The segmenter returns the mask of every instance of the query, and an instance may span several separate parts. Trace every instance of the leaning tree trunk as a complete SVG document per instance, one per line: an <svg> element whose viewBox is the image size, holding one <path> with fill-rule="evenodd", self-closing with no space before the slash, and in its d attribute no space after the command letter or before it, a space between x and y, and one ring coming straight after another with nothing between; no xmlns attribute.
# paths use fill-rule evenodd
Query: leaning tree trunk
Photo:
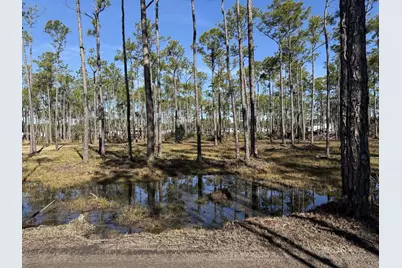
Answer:
<svg viewBox="0 0 402 268"><path fill-rule="evenodd" d="M249 64L249 75L250 93L251 125L251 153L255 158L258 155L256 143L256 121L255 108L254 75L254 51L253 28L253 23L252 4L252 0L247 0L248 26L248 42Z"/></svg>
<svg viewBox="0 0 402 268"><path fill-rule="evenodd" d="M30 120L30 128L29 126L30 134L30 153L32 153L36 152L36 144L34 128L34 122L32 100L32 88L30 71L29 71L27 63L26 54L24 43L24 41L23 40L22 47L24 58L25 72L26 72L25 76L28 89L29 106Z"/></svg>
<svg viewBox="0 0 402 268"><path fill-rule="evenodd" d="M124 0L121 0L122 23L122 35L123 51L124 73L125 84L126 94L126 102L127 110L126 114L127 118L127 127L128 149L128 156L131 161L132 159L132 141L131 137L130 120L130 93L128 79L127 63L127 59L125 41L125 23Z"/></svg>
<svg viewBox="0 0 402 268"><path fill-rule="evenodd" d="M240 21L240 7L239 0L236 1L237 17L237 25L238 41L239 55L240 77L241 94L242 110L243 124L244 138L245 156L245 160L248 161L250 157L249 134L249 127L248 110L246 90L246 82L244 78L245 74L243 56L242 35Z"/></svg>
<svg viewBox="0 0 402 268"><path fill-rule="evenodd" d="M225 36L226 58L227 80L228 78L229 91L231 98L232 105L232 109L233 125L234 129L235 145L236 159L240 159L240 152L239 147L237 125L236 104L234 95L234 91L232 86L230 65L229 44L227 28L227 24L225 11L224 6L224 0L222 0L221 8L222 16L223 14L224 26Z"/></svg>
<svg viewBox="0 0 402 268"><path fill-rule="evenodd" d="M162 155L162 131L161 112L162 114L161 107L161 84L160 77L161 73L160 68L160 50L159 29L159 0L156 0L155 7L155 19L156 37L157 59L157 132L158 136L157 143L157 156L160 158Z"/></svg>
<svg viewBox="0 0 402 268"><path fill-rule="evenodd" d="M80 2L79 0L76 0L76 6L78 26L79 38L80 49L81 67L83 83L84 95L84 99L83 97L84 103L83 102L84 112L84 133L83 156L83 160L85 163L88 162L88 140L89 124L88 99L87 80L87 76L85 62L85 54L83 42L82 29L81 21Z"/></svg>
<svg viewBox="0 0 402 268"><path fill-rule="evenodd" d="M150 64L148 42L148 38L146 10L146 5L145 0L140 0L141 8L141 19L142 39L143 47L144 81L145 86L146 108L147 130L147 148L146 159L148 163L154 160L154 149L155 137L154 114L153 96L151 84L150 69Z"/></svg>
<svg viewBox="0 0 402 268"><path fill-rule="evenodd" d="M196 40L197 36L196 31L196 22L195 11L194 0L191 0L192 15L193 27L193 45L192 43L193 51L193 64L194 78L195 100L195 111L196 121L197 143L197 161L200 162L202 161L201 142L201 125L199 117L199 102L201 102L201 98L199 101L198 87L197 82L197 75L196 54L197 49Z"/></svg>

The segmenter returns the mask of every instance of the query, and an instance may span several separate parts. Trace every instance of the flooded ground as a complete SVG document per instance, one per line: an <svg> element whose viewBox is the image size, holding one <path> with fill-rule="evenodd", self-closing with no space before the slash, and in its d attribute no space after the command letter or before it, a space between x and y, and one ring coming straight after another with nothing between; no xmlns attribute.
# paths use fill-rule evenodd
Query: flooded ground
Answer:
<svg viewBox="0 0 402 268"><path fill-rule="evenodd" d="M226 221L235 220L241 220L249 217L264 216L279 216L308 210L339 197L340 192L323 192L318 189L299 189L293 188L275 189L257 182L241 179L232 175L219 176L183 176L179 178L168 178L162 181L154 182L126 182L94 184L58 191L52 191L37 184L27 183L23 185L22 212L23 221L29 218L38 211L54 200L57 200L48 209L34 217L31 221L31 225L54 225L65 224L78 217L83 212L73 208L66 209L65 204L84 197L88 200L101 198L114 205L110 207L86 211L86 218L91 224L104 226L108 229L124 233L141 232L143 228L136 226L129 226L117 223L119 217L127 207L138 207L147 209L154 218L158 218L162 207L180 208L184 211L179 218L164 225L164 228L179 228L185 226L212 228L221 227ZM160 228L155 228L154 232L161 231Z"/></svg>

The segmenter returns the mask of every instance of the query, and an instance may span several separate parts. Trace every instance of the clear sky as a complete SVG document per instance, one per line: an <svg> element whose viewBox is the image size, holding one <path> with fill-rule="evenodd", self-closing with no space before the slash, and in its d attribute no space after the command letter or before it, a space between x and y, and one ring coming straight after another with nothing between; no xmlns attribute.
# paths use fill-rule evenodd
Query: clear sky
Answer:
<svg viewBox="0 0 402 268"><path fill-rule="evenodd" d="M61 57L74 73L80 66L78 39L77 17L75 11L68 8L65 4L75 8L75 0L25 0L28 5L37 4L44 13L39 19L33 32L34 38L33 48L34 58L46 51L52 51L51 40L50 36L44 32L44 27L47 21L57 19L63 22L71 31L67 38L67 44ZM192 51L190 47L192 40L192 21L190 0L160 0L159 8L160 16L160 34L179 41L185 49L187 57L192 61ZM121 0L111 0L111 6L101 13L101 58L113 63L116 50L122 48L121 25ZM197 39L205 31L213 27L222 20L221 0L195 0L197 27ZM273 55L277 51L277 47L275 43L263 35L255 27L254 31L255 47L255 60L261 60L267 56ZM125 0L126 34L126 38L131 37L134 30L134 24L140 20L140 0ZM95 38L85 34L91 26L89 17L82 16L85 49L88 56L88 50L95 47ZM304 6L312 8L312 15L323 15L325 0L303 0ZM316 76L321 76L325 74L324 65L325 55L322 47L316 63ZM92 0L81 0L81 9L89 13L92 9ZM264 8L272 2L268 0L253 0L253 7ZM207 72L210 77L210 71L203 62L199 54L197 60L198 70ZM148 18L154 21L154 3L147 11ZM329 11L333 13L338 7L338 0L333 0ZM235 4L237 0L225 0L225 6L226 10ZM378 13L378 4L371 13ZM247 0L240 0L241 5L246 5ZM122 63L116 63L120 68Z"/></svg>

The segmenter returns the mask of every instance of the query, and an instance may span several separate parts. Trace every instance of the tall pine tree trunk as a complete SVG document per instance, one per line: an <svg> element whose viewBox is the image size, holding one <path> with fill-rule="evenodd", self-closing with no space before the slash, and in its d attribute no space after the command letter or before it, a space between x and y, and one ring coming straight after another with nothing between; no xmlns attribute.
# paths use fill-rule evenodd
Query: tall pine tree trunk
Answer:
<svg viewBox="0 0 402 268"><path fill-rule="evenodd" d="M105 157L105 113L103 95L102 89L101 74L101 68L100 45L100 30L99 13L97 9L95 12L97 14L95 18L96 26L95 24L96 45L97 59L96 63L97 73L97 79L98 101L98 108L100 124L99 147L98 151L101 157Z"/></svg>
<svg viewBox="0 0 402 268"><path fill-rule="evenodd" d="M253 28L253 23L252 4L252 0L247 0L248 35L248 42L249 64L249 75L250 93L251 125L251 152L252 156L257 157L258 153L256 143L256 121L255 108L254 75L254 51Z"/></svg>
<svg viewBox="0 0 402 268"><path fill-rule="evenodd" d="M127 127L128 149L128 156L131 161L132 159L132 141L131 137L130 120L130 105L131 107L130 98L130 93L128 79L127 63L127 59L125 41L125 19L124 4L124 0L121 0L122 23L122 37L123 51L124 73L125 84L126 94L126 102L127 110L126 114L127 118Z"/></svg>
<svg viewBox="0 0 402 268"><path fill-rule="evenodd" d="M158 137L157 142L157 156L160 158L162 155L162 124L161 119L162 115L161 106L161 83L160 79L161 74L160 67L160 51L159 30L159 0L156 0L155 7L155 17L156 37L157 59L157 133Z"/></svg>
<svg viewBox="0 0 402 268"><path fill-rule="evenodd" d="M148 163L154 160L154 149L155 137L154 114L153 96L151 84L150 64L148 42L148 34L147 28L146 5L145 0L140 0L141 8L141 18L142 40L143 45L144 73L144 80L145 88L146 104L147 138L147 148L146 159Z"/></svg>
<svg viewBox="0 0 402 268"><path fill-rule="evenodd" d="M229 88L230 98L231 96L232 108L232 112L233 124L235 141L235 145L236 159L240 159L240 154L238 136L237 125L236 104L234 94L234 90L232 86L231 72L230 67L229 43L228 37L227 26L226 16L224 6L224 0L222 0L221 5L221 11L223 16L224 24L225 37L226 57L226 62L227 76Z"/></svg>
<svg viewBox="0 0 402 268"><path fill-rule="evenodd" d="M24 56L24 59L26 82L28 90L29 105L29 109L30 127L29 126L30 134L30 153L32 153L36 152L36 143L34 129L33 124L34 126L34 118L32 102L32 88L30 71L27 64L26 53L24 44L24 40L23 39L22 48Z"/></svg>
<svg viewBox="0 0 402 268"><path fill-rule="evenodd" d="M78 23L79 40L80 48L81 67L83 83L84 93L83 103L84 111L84 133L83 156L83 160L85 163L88 162L88 145L89 123L88 93L87 86L87 76L85 62L85 54L83 42L82 29L81 21L80 2L79 0L76 0L77 21Z"/></svg>
<svg viewBox="0 0 402 268"><path fill-rule="evenodd" d="M341 153L342 175L344 185L343 189L348 197L349 212L356 218L364 218L370 216L371 206L370 169L370 159L368 141L368 107L369 95L367 69L366 46L366 22L365 1L357 0L340 0L340 6L341 28L340 26L341 46L341 116L342 121L341 128L341 139L342 149Z"/></svg>
<svg viewBox="0 0 402 268"><path fill-rule="evenodd" d="M195 9L194 0L191 0L192 15L193 29L193 45L192 43L193 51L193 66L194 78L195 100L195 113L196 121L197 143L197 161L200 162L202 161L201 134L201 123L199 117L199 103L201 103L201 99L199 100L197 77L196 53L197 46L196 41L197 36L196 29L196 22Z"/></svg>
<svg viewBox="0 0 402 268"><path fill-rule="evenodd" d="M279 42L280 58L280 74L279 72L280 78L280 99L281 119L281 126L282 138L282 142L285 146L286 145L286 141L285 122L284 104L284 100L283 91L284 91L283 86L283 75L282 71L283 65L283 52L281 43L281 39Z"/></svg>
<svg viewBox="0 0 402 268"><path fill-rule="evenodd" d="M242 36L240 21L240 7L239 0L236 0L236 11L237 25L238 41L239 55L240 77L241 94L242 110L243 124L244 138L245 156L245 160L248 161L250 157L249 134L249 124L247 99L246 90L246 84L245 75L243 55Z"/></svg>
<svg viewBox="0 0 402 268"><path fill-rule="evenodd" d="M290 92L291 112L291 126L290 124L291 132L291 143L294 147L295 143L294 126L294 90L292 80L292 65L291 54L291 50L290 33L289 35L288 41L289 57L289 71L289 88Z"/></svg>
<svg viewBox="0 0 402 268"><path fill-rule="evenodd" d="M304 96L303 79L303 69L301 66L300 71L300 82L301 100L301 111L302 129L302 138L304 142L305 140L306 128L305 117Z"/></svg>
<svg viewBox="0 0 402 268"><path fill-rule="evenodd" d="M315 80L314 63L314 50L312 47L311 51L312 65L312 84L311 101L311 144L315 143L314 142L314 98L315 84Z"/></svg>
<svg viewBox="0 0 402 268"><path fill-rule="evenodd" d="M324 14L324 35L325 39L326 55L326 88L327 92L326 101L327 106L326 113L326 154L328 158L330 155L329 139L330 121L330 83L329 78L330 74L329 67L330 63L328 62L330 61L329 54L329 39L327 31L327 22L328 10L329 2L330 1L326 0L326 2Z"/></svg>

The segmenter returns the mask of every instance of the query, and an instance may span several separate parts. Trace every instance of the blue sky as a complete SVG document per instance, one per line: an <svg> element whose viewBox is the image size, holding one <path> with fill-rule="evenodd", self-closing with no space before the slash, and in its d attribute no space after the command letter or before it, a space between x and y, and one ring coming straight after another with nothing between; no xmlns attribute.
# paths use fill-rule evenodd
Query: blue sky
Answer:
<svg viewBox="0 0 402 268"><path fill-rule="evenodd" d="M66 2L69 6L75 7L75 0L26 0L27 5L36 4L44 11L33 31L34 38L33 51L35 58L46 51L52 51L51 38L43 30L47 21L57 19L63 22L71 31L67 38L67 44L61 57L74 73L80 66L77 20L76 13L65 5ZM191 0L160 0L160 34L179 41L185 49L187 58L192 59L192 51L190 47L192 40ZM113 63L117 48L121 50L121 13L120 0L111 0L111 6L101 14L101 58ZM197 27L197 39L205 31L213 27L222 20L220 0L195 0ZM255 60L261 60L267 56L273 55L277 50L276 44L263 35L255 27L254 31L256 48L255 53ZM131 37L134 30L134 24L140 20L140 0L125 0L126 34L126 38ZM89 17L82 16L85 48L88 56L88 50L95 47L95 38L85 34L91 26ZM312 15L323 15L325 0L303 0L304 6L312 8ZM321 76L325 74L324 66L325 55L322 47L316 63L316 76ZM92 0L81 0L81 10L88 12L92 10ZM253 6L263 8L270 4L271 0L253 0ZM198 55L197 62L198 69L209 74L209 70L203 62L201 56ZM147 11L148 18L154 21L154 4ZM225 6L226 10L237 2L235 0L225 0ZM337 9L338 1L331 2L330 12L332 13ZM378 4L371 13L378 13ZM246 5L247 0L240 0L241 5ZM116 66L123 66L119 62Z"/></svg>

